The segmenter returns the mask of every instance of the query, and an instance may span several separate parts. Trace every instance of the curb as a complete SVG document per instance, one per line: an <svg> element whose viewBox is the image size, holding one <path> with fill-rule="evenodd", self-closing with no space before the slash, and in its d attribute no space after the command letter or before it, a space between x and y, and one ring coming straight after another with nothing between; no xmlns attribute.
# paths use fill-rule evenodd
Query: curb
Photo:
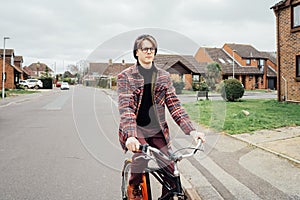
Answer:
<svg viewBox="0 0 300 200"><path fill-rule="evenodd" d="M183 189L185 193L188 198L188 200L201 200L201 198L191 184L192 183L190 183L186 180L184 176L180 176L180 177L182 184Z"/></svg>
<svg viewBox="0 0 300 200"><path fill-rule="evenodd" d="M247 140L235 137L227 133L223 133L226 135L239 141L241 141L248 144L249 145L253 146L268 152L273 154L279 157L286 159L291 162L297 165L300 165L300 161L284 154L280 153L270 149L264 147L257 144L251 142Z"/></svg>

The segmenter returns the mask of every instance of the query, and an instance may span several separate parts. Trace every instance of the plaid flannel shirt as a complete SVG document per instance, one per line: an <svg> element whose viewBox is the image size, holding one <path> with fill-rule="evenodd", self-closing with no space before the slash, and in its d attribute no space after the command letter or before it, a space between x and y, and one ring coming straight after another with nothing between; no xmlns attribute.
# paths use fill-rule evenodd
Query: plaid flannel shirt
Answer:
<svg viewBox="0 0 300 200"><path fill-rule="evenodd" d="M126 69L118 75L117 83L118 91L120 120L119 131L119 140L122 147L126 152L127 150L125 143L127 138L132 136L137 138L137 126L136 122L138 111L140 107L143 94L144 86L144 81L143 76L139 72L136 64ZM154 102L160 126L167 143L169 145L170 141L169 130L165 117L165 107L166 105L171 115L174 120L181 128L185 134L189 134L193 130L195 130L189 117L185 111L182 107L180 102L177 96L176 97L175 89L172 84L169 73L164 70L157 68L157 75L156 82L154 88Z"/></svg>

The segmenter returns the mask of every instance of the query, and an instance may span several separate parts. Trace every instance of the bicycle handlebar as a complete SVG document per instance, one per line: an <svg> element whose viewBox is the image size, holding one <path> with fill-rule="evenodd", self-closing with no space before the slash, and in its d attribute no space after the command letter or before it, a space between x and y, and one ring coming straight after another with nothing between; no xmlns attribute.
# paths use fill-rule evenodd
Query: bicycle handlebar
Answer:
<svg viewBox="0 0 300 200"><path fill-rule="evenodd" d="M154 147L149 146L148 144L140 145L139 150L141 151L148 156L151 157L150 152L153 152L159 155L165 159L171 161L177 161L175 162L182 160L183 158L187 158L192 156L199 150L203 151L204 150L202 141L199 138L197 145L191 149L193 149L193 152L186 154L181 155L177 155L173 154L173 153L168 156L163 153L158 149ZM202 148L199 148L200 147Z"/></svg>

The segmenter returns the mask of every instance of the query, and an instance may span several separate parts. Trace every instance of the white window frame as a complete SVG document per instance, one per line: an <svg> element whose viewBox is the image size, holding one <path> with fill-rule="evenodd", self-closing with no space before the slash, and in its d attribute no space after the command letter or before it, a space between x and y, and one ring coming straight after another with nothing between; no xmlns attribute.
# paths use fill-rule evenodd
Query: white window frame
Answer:
<svg viewBox="0 0 300 200"><path fill-rule="evenodd" d="M250 65L251 63L251 59L246 59L246 65Z"/></svg>
<svg viewBox="0 0 300 200"><path fill-rule="evenodd" d="M293 6L292 9L293 14L292 17L292 28L300 27L300 4Z"/></svg>

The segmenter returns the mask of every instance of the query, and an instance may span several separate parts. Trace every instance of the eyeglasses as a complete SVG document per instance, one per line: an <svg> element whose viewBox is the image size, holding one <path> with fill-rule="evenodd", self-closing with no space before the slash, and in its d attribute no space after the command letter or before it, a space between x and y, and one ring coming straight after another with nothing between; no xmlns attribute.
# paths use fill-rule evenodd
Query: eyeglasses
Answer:
<svg viewBox="0 0 300 200"><path fill-rule="evenodd" d="M148 47L144 48L139 49L144 53L148 53L150 50L150 53L154 53L155 52L155 48L151 47L152 48L146 48Z"/></svg>

